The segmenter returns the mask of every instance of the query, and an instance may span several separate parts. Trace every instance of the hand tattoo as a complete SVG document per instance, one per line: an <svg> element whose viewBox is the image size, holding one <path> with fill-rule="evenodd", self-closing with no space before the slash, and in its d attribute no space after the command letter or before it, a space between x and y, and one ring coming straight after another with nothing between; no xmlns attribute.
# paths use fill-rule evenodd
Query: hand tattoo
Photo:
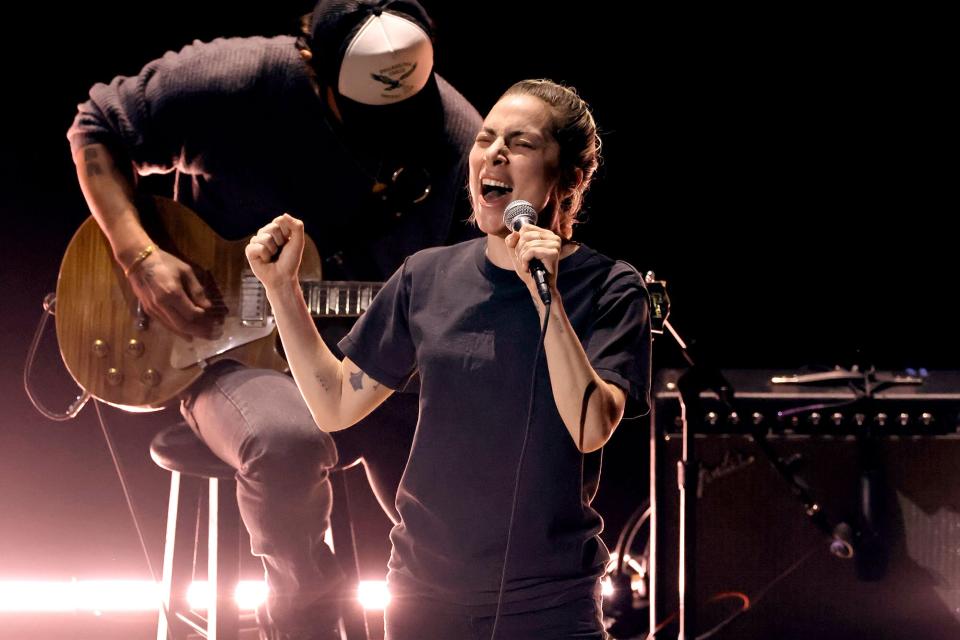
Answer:
<svg viewBox="0 0 960 640"><path fill-rule="evenodd" d="M146 286L149 281L153 280L153 269L150 267L143 267L137 271L137 279L138 283L142 286Z"/></svg>

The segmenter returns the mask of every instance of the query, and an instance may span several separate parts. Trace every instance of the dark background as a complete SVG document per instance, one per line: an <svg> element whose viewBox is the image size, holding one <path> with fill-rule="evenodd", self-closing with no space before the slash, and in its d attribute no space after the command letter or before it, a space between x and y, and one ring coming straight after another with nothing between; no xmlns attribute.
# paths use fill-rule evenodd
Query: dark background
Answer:
<svg viewBox="0 0 960 640"><path fill-rule="evenodd" d="M795 368L842 365L955 369L960 363L952 313L958 272L949 216L957 213L955 142L955 105L939 16L850 9L789 8L702 10L593 3L570 10L553 3L483 2L428 2L438 26L438 70L485 114L508 84L525 77L548 77L574 85L591 105L603 133L605 160L587 204L587 221L577 232L580 240L668 280L675 327L723 367ZM309 2L275 2L255 10L226 2L123 3L112 1L56 7L38 3L20 7L22 18L5 20L2 44L4 106L0 201L3 223L0 284L5 319L0 330L5 365L0 375L0 579L147 577L140 552L92 406L71 423L53 424L32 409L21 387L28 342L41 313L41 298L55 287L59 261L72 233L88 214L75 179L64 133L91 83L137 72L143 63L194 38L289 32ZM159 555L167 478L145 455L151 435L174 416L131 417L108 409L106 416L116 436L154 557ZM642 498L643 423L633 422L605 471L609 536ZM51 326L40 351L35 383L45 403L61 408L74 397L58 358ZM656 366L679 365L676 350L658 339ZM386 525L373 513L367 531L380 532Z"/></svg>

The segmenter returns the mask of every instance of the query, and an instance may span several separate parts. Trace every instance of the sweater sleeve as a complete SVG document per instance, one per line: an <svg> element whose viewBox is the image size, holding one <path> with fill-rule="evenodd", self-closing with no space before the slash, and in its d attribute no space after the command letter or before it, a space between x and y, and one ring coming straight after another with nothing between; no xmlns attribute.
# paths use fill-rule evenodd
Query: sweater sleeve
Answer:
<svg viewBox="0 0 960 640"><path fill-rule="evenodd" d="M99 83L92 87L87 101L79 105L77 114L67 134L72 152L88 144L102 143L115 152L122 152L142 174L169 172L175 169L197 174L205 172L200 159L203 150L218 142L217 136L255 115L271 94L288 80L291 58L296 56L291 38L221 38L208 43L197 41L175 52L171 51L145 65L136 76L116 76L109 84Z"/></svg>

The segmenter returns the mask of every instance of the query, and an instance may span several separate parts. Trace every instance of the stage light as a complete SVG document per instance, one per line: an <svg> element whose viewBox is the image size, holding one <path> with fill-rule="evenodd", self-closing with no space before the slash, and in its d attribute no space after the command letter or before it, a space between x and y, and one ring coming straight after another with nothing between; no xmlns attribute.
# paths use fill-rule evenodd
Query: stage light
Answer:
<svg viewBox="0 0 960 640"><path fill-rule="evenodd" d="M61 612L84 611L98 614L104 611L140 611L158 608L159 590L157 584L146 581L74 581L65 582L41 581L0 581L0 612Z"/></svg>
<svg viewBox="0 0 960 640"><path fill-rule="evenodd" d="M358 598L362 607L366 610L384 610L390 601L390 595L385 581L360 581L358 588Z"/></svg>
<svg viewBox="0 0 960 640"><path fill-rule="evenodd" d="M0 581L0 612L89 612L93 613L131 611L157 611L161 593L160 586L150 581L116 580L27 581ZM385 581L361 581L358 586L357 597L363 608L369 610L383 610L391 600ZM267 587L264 581L242 581L236 586L235 597L239 610L255 610L267 597ZM207 610L210 600L210 584L205 581L197 581L190 585L187 592L187 599L192 609Z"/></svg>
<svg viewBox="0 0 960 640"><path fill-rule="evenodd" d="M235 600L240 610L253 610L266 600L268 590L265 581L240 581L235 590ZM211 597L210 586L208 582L202 581L192 582L188 589L187 598L191 608L198 610L204 610L208 608Z"/></svg>
<svg viewBox="0 0 960 640"><path fill-rule="evenodd" d="M74 580L70 581L0 581L0 612L90 612L155 611L159 609L160 586L150 581L100 580ZM234 594L240 610L253 610L266 598L267 588L263 581L240 581ZM205 582L194 582L188 589L188 600L193 608L204 610L209 602L209 585Z"/></svg>
<svg viewBox="0 0 960 640"><path fill-rule="evenodd" d="M614 594L614 587L611 579L607 576L601 580L601 593L603 597L608 597Z"/></svg>

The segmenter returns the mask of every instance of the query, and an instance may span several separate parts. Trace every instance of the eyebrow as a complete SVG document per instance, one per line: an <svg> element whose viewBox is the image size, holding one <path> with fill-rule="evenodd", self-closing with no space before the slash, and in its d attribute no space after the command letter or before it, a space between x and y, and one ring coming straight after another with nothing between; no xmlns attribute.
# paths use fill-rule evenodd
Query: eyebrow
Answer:
<svg viewBox="0 0 960 640"><path fill-rule="evenodd" d="M511 130L505 135L505 139L512 139L518 136L531 136L540 139L544 139L544 136L534 131L528 130ZM496 136L496 131L488 127L483 127L480 133Z"/></svg>

